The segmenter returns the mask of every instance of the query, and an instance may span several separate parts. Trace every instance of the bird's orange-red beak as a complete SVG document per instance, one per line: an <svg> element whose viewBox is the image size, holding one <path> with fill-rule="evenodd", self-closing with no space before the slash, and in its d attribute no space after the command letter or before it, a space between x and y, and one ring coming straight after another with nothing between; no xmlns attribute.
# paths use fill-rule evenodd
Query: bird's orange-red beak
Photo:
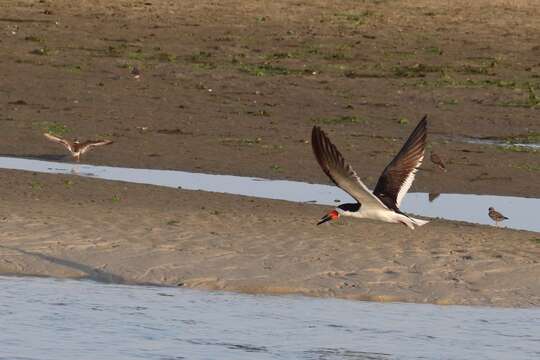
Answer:
<svg viewBox="0 0 540 360"><path fill-rule="evenodd" d="M335 210L333 210L323 217L322 216L321 220L316 224L319 225L328 221L337 219L338 217L339 219L339 213Z"/></svg>

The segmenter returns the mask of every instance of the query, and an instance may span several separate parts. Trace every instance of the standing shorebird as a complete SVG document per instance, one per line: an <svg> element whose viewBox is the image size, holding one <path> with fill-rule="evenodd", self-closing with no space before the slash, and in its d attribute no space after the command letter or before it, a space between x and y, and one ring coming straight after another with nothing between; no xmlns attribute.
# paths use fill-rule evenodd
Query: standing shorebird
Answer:
<svg viewBox="0 0 540 360"><path fill-rule="evenodd" d="M78 163L80 160L80 156L85 153L89 151L91 148L99 146L108 145L114 142L110 140L90 140L82 142L76 139L72 141L66 140L48 133L44 133L44 136L48 139L54 142L62 144L69 151L73 157Z"/></svg>
<svg viewBox="0 0 540 360"><path fill-rule="evenodd" d="M393 223L400 223L412 229L416 226L422 226L429 221L409 217L399 210L400 203L412 184L416 173L423 160L426 142L427 130L427 116L424 116L396 156L387 166L382 173L373 192L368 189L353 169L345 160L336 147L319 127L315 126L312 132L312 145L315 156L322 169L336 185L351 195L358 202L340 205L323 217L316 225L345 216L373 219Z"/></svg>
<svg viewBox="0 0 540 360"><path fill-rule="evenodd" d="M444 163L440 157L435 153L432 151L430 155L430 158L431 162L438 166L439 168L445 172L447 171L446 167Z"/></svg>
<svg viewBox="0 0 540 360"><path fill-rule="evenodd" d="M495 221L496 226L500 225L498 223L508 219L510 219L506 217L499 212L494 209L494 207L489 207L488 212L488 214L491 219Z"/></svg>

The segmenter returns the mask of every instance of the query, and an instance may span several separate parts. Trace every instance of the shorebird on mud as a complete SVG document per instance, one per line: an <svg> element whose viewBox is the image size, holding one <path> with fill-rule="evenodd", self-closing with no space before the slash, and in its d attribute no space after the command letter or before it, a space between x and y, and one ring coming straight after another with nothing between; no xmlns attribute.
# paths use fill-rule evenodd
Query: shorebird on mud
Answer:
<svg viewBox="0 0 540 360"><path fill-rule="evenodd" d="M99 146L108 145L113 143L113 141L107 140L90 140L82 142L76 139L72 141L67 140L48 133L44 133L44 136L48 139L52 141L63 145L71 154L74 159L78 162L80 161L80 156L85 153L89 151L91 148Z"/></svg>
<svg viewBox="0 0 540 360"><path fill-rule="evenodd" d="M441 158L435 153L432 150L430 157L431 162L436 165L437 165L438 168L445 172L447 172L446 166L445 165Z"/></svg>
<svg viewBox="0 0 540 360"><path fill-rule="evenodd" d="M488 212L488 214L491 219L495 221L496 226L499 226L499 222L509 219L509 218L506 217L499 212L494 209L493 207L489 207Z"/></svg>
<svg viewBox="0 0 540 360"><path fill-rule="evenodd" d="M323 217L316 225L345 216L373 219L391 223L400 223L412 229L416 226L421 226L429 222L427 221L410 217L399 210L400 203L412 184L418 168L421 164L424 157L427 133L427 116L424 116L396 156L387 166L382 173L373 192L371 192L361 180L353 169L345 160L336 147L319 127L315 126L312 132L312 145L315 156L322 169L336 185L353 197L358 202L340 205Z"/></svg>

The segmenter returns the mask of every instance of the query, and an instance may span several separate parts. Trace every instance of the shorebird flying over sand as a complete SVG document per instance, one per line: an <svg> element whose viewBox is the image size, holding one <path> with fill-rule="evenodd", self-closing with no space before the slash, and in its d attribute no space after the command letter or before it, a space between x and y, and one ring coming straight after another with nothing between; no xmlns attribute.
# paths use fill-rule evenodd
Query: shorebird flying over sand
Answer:
<svg viewBox="0 0 540 360"><path fill-rule="evenodd" d="M499 212L494 209L493 207L489 207L488 212L488 214L491 219L495 221L497 227L498 225L500 224L498 223L508 219L510 219L506 217Z"/></svg>
<svg viewBox="0 0 540 360"><path fill-rule="evenodd" d="M67 140L48 133L44 133L44 136L48 139L54 142L62 144L71 154L75 159L78 163L80 160L80 156L85 153L89 151L91 148L104 145L108 145L113 143L113 141L107 140L90 140L82 142L76 139L72 141Z"/></svg>
<svg viewBox="0 0 540 360"><path fill-rule="evenodd" d="M351 195L358 202L340 205L321 219L317 225L344 216L373 219L393 223L400 223L412 229L416 226L422 226L429 221L412 218L406 215L399 210L400 203L412 184L416 173L423 160L426 142L427 130L427 116L424 116L396 156L387 166L382 173L373 192L368 189L353 169L345 160L336 147L319 127L315 126L312 132L312 145L315 156L322 169L336 185Z"/></svg>
<svg viewBox="0 0 540 360"><path fill-rule="evenodd" d="M431 162L438 166L440 169L446 172L447 170L445 165L441 158L435 153L432 150L430 157Z"/></svg>

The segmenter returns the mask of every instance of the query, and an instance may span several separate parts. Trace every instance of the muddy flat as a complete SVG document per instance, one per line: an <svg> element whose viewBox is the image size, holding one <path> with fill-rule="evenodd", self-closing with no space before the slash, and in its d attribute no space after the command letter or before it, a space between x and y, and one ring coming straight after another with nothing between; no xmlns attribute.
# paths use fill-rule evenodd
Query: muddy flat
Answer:
<svg viewBox="0 0 540 360"><path fill-rule="evenodd" d="M0 3L0 24L5 35L0 43L1 112L2 138L0 154L58 159L64 154L60 147L45 142L42 134L45 130L83 139L100 137L115 140L115 148L89 154L88 161L103 164L328 182L314 161L309 142L312 125L320 125L330 134L370 187L424 113L429 115L430 147L447 163L448 171L443 177L429 161L413 187L418 191L540 196L540 182L530 180L540 172L538 152L517 146L470 145L457 140L463 137L496 139L507 143L540 142L540 23L529 20L540 16L540 8L530 1L477 1L473 6L466 2L414 1L228 1L220 2L194 1L60 1L48 2L17 1ZM132 72L135 67L141 75L137 80Z"/></svg>
<svg viewBox="0 0 540 360"><path fill-rule="evenodd" d="M86 154L84 163L203 172L330 183L311 154L310 133L314 124L323 127L370 188L424 113L429 117L429 151L439 155L449 171L443 172L426 159L411 191L508 195L540 197L540 157L536 146L540 141L540 23L529 20L540 17L540 9L531 1L440 2L436 1L221 1L21 1L0 3L0 26L4 35L0 41L0 124L2 128L0 155L52 160L71 161L62 147L44 139L43 132L79 139L112 139L115 144ZM108 281L150 283L268 293L296 293L370 300L521 306L540 305L538 234L438 220L411 233L402 227L366 221L346 221L319 228L313 224L329 208L233 196L2 170L1 209L3 216L0 255L0 273L85 277Z"/></svg>

